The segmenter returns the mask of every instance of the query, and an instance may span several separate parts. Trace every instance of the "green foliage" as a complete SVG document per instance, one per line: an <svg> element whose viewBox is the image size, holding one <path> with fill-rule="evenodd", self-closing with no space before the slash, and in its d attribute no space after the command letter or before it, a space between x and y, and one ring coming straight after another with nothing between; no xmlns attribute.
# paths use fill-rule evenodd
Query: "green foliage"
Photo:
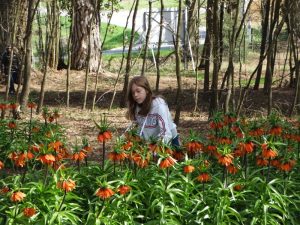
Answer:
<svg viewBox="0 0 300 225"><path fill-rule="evenodd" d="M267 224L289 224L296 225L299 220L298 214L300 205L299 190L299 165L293 160L298 159L299 139L299 129L296 124L283 120L277 112L268 117L257 120L238 120L233 113L226 114L216 113L210 122L211 129L207 137L202 137L198 133L191 131L190 136L185 139L181 150L186 156L167 168L161 166L161 162L173 153L155 148L129 134L117 143L118 151L111 150L109 154L113 152L118 155L109 155L103 167L96 161L75 160L68 148L65 139L63 129L55 120L49 120L54 112L47 110L42 121L17 122L16 127L9 125L10 119L0 120L0 146L1 150L0 161L4 163L4 172L0 172L0 224L7 224L203 224ZM220 162L220 153L217 149L227 149L222 155L233 155L232 165L239 169L233 173ZM265 144L279 154L275 157L265 158L266 165L257 164L257 158L264 156ZM242 145L253 141L254 149L243 152ZM84 140L82 146L77 145L78 149L88 155L87 144ZM16 191L26 194L19 200L14 200L13 195ZM23 211L28 208L33 208L35 212L30 218ZM200 147L196 150L190 148L189 142L198 142ZM183 173L185 165L193 165L195 170ZM209 179L205 180L199 178L203 172L209 174ZM112 190L104 194L99 192L104 187ZM32 151L34 157L20 157ZM281 166L286 163L290 163L290 169ZM62 181L75 181L63 186ZM118 158L122 153L127 156L123 158ZM56 156L52 162L50 155ZM46 155L45 162L41 159ZM264 132L258 136L258 131Z"/></svg>

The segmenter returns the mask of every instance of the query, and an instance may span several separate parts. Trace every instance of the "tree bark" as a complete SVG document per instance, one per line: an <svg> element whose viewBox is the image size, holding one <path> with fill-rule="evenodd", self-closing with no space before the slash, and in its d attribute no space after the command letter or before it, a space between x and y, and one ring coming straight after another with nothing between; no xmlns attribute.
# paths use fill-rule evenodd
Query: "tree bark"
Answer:
<svg viewBox="0 0 300 225"><path fill-rule="evenodd" d="M50 11L46 12L48 13L52 16L49 16L53 19L50 23L50 28L49 33L46 34L48 38L45 39L49 42L46 43L46 56L44 64L43 75L43 77L41 85L41 89L39 95L39 101L37 106L37 110L36 111L38 115L40 113L43 106L45 92L47 77L48 68L51 51L53 44L54 34L55 36L54 30L56 25L55 24L56 22L54 18L55 8L55 0L54 0L50 3L52 4L50 8L49 6Z"/></svg>
<svg viewBox="0 0 300 225"><path fill-rule="evenodd" d="M152 1L149 1L149 5L148 20L148 24L147 28L146 39L144 49L143 61L142 65L141 74L143 77L145 74L145 69L147 56L148 50L149 41L151 32L152 24Z"/></svg>
<svg viewBox="0 0 300 225"><path fill-rule="evenodd" d="M90 29L91 35L91 58L89 67L89 71L96 71L99 63L100 42L99 25L95 19L94 15L96 8L94 4L93 5L93 0L75 0L75 14L74 29L72 33L72 53L71 68L78 70L84 69L87 65L88 46L89 40L88 29Z"/></svg>
<svg viewBox="0 0 300 225"><path fill-rule="evenodd" d="M24 67L23 76L24 78L23 85L20 97L20 102L21 108L25 109L25 107L27 104L30 91L31 77L31 68L32 48L31 44L32 38L32 27L33 19L38 7L40 0L28 0L28 7L27 23L25 35L24 40L25 55L24 60Z"/></svg>
<svg viewBox="0 0 300 225"><path fill-rule="evenodd" d="M176 103L176 109L174 122L178 125L179 123L181 109L182 91L182 86L180 70L180 65L181 61L180 56L180 36L181 28L180 23L181 25L182 9L182 0L179 0L178 9L178 14L177 27L175 44L175 48L176 64L176 72L177 84Z"/></svg>
<svg viewBox="0 0 300 225"><path fill-rule="evenodd" d="M219 104L218 101L218 77L220 65L219 56L219 40L219 25L219 0L214 0L213 3L213 65L214 63L213 69L212 84L211 89L211 93L210 106L209 115L212 116L214 112L218 111Z"/></svg>
<svg viewBox="0 0 300 225"><path fill-rule="evenodd" d="M271 0L263 0L262 2L263 6L263 10L262 15L263 15L262 26L262 31L260 51L260 61L261 61L265 53L265 49L267 48L267 43L269 32L269 24L270 8L270 4ZM263 64L261 63L259 67L258 68L256 77L255 84L253 89L258 91L261 78Z"/></svg>
<svg viewBox="0 0 300 225"><path fill-rule="evenodd" d="M163 27L164 17L163 13L164 11L164 0L160 0L160 7L161 5L160 12L160 27L158 43L156 58L156 73L157 75L156 80L156 84L155 89L157 93L159 89L160 75L160 53L162 42L162 36L164 25Z"/></svg>

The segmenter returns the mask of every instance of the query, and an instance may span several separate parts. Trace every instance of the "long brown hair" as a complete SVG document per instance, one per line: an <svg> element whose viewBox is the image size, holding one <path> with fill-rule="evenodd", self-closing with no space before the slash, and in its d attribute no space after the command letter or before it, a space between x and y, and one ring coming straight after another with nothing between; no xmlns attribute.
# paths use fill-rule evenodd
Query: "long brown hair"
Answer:
<svg viewBox="0 0 300 225"><path fill-rule="evenodd" d="M139 114L145 116L148 114L151 108L152 101L154 97L149 83L146 77L144 76L137 76L133 77L129 84L127 96L128 108L128 110L126 114L126 117L131 120L135 120L135 112L138 105L138 104L134 99L132 95L132 88L133 84L134 84L145 89L147 94L145 99L143 103L138 106L142 109L140 109Z"/></svg>

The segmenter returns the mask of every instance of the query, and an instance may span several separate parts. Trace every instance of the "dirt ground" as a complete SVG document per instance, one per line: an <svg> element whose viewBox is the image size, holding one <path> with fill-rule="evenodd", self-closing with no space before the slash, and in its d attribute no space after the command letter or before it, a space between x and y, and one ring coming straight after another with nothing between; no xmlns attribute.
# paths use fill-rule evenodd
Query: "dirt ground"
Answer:
<svg viewBox="0 0 300 225"><path fill-rule="evenodd" d="M125 118L126 109L119 108L118 105L121 95L121 91L123 87L123 80L118 81L116 97L111 111L108 111L113 91L113 85L118 75L107 72L100 74L99 81L97 99L95 110L91 112L91 106L94 92L95 74L89 75L89 89L86 110L82 109L84 95L85 75L84 71L71 71L70 78L70 107L66 109L66 96L65 92L66 86L66 70L61 71L50 71L47 78L44 105L51 110L58 108L61 114L59 121L62 126L66 128L66 137L67 141L70 145L74 144L76 140L80 143L82 137L87 137L93 146L99 145L96 140L97 130L93 121L100 121L101 115L106 114L108 119L115 131L115 136L121 135L130 123ZM198 108L197 112L193 113L194 105L194 94L195 78L191 77L185 77L182 79L183 89L183 100L181 103L182 108L178 130L182 137L188 136L190 128L204 134L208 128L208 107L207 98L200 89L199 95ZM267 102L268 97L261 90L257 91L250 91L245 101L243 113L246 113L252 116L261 116L266 114ZM173 116L175 112L175 100L177 83L176 76L164 76L161 78L159 94L163 95L168 103ZM285 113L289 110L293 97L294 89L285 87L280 89L275 88L273 92L274 106L280 112ZM32 99L37 103L43 74L38 71L33 71L32 76ZM155 83L156 77L151 75L146 77L148 78L152 87L155 87ZM1 83L0 90L0 96L4 97L5 86ZM28 113L22 111L21 116L22 120L30 117ZM41 115L34 115L35 119L42 120ZM201 81L199 86L202 87ZM238 89L236 95L238 95Z"/></svg>

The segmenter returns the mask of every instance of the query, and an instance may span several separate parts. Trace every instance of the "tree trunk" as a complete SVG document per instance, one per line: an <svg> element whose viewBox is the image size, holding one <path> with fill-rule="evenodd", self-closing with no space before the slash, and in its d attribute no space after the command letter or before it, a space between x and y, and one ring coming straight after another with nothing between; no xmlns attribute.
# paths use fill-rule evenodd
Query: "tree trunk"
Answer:
<svg viewBox="0 0 300 225"><path fill-rule="evenodd" d="M133 44L134 40L135 28L135 22L138 9L139 3L140 0L136 0L135 6L133 14L132 23L131 34L129 46L127 57L125 73L124 78L124 83L121 97L120 102L120 107L125 107L126 105L126 98L128 90L129 78L130 73L131 69L131 57Z"/></svg>
<svg viewBox="0 0 300 225"><path fill-rule="evenodd" d="M54 24L53 33L53 38L52 43L53 43L50 50L49 65L50 68L52 68L56 69L58 64L59 54L59 49L60 31L60 10L59 3L55 0L53 4L55 4L53 10L54 10L51 17L50 17Z"/></svg>
<svg viewBox="0 0 300 225"><path fill-rule="evenodd" d="M90 29L91 35L91 58L89 67L89 71L96 71L99 63L100 41L99 26L98 22L93 15L94 15L96 8L94 4L93 5L93 0L75 0L75 14L74 29L72 32L72 45L71 68L78 70L82 70L87 66L87 62L88 48L89 38L88 29Z"/></svg>
<svg viewBox="0 0 300 225"><path fill-rule="evenodd" d="M144 76L145 74L145 69L147 56L148 50L149 41L151 32L152 24L152 1L149 1L149 5L148 20L148 24L147 28L146 39L144 49L143 63L142 64L141 75Z"/></svg>
<svg viewBox="0 0 300 225"><path fill-rule="evenodd" d="M275 49L277 40L273 39L274 35L273 34L275 26L278 23L280 10L280 0L275 0L277 1L273 1L272 6L271 18L269 34L268 41L269 44L274 43L272 46L275 48L269 48L269 50L267 53L267 64L265 78L264 87L264 91L265 93L269 93L269 90L272 88L269 86L272 86L272 80L274 69L275 59L276 53Z"/></svg>
<svg viewBox="0 0 300 225"><path fill-rule="evenodd" d="M109 110L110 111L112 107L116 93L116 89L118 81L120 77L121 72L123 67L125 56L125 50L126 44L127 44L125 40L127 40L126 36L126 32L128 25L129 19L134 7L135 7L136 1L137 0L134 0L134 1L131 8L130 9L129 13L126 20L126 24L123 30L123 37L122 39L123 43L122 56L120 68L119 68L117 77L114 83L114 89L113 94L110 105Z"/></svg>
<svg viewBox="0 0 300 225"><path fill-rule="evenodd" d="M31 77L31 66L32 60L31 62L32 54L32 48L31 44L32 40L32 27L33 19L38 7L40 0L28 0L28 9L27 22L26 31L24 39L25 54L24 61L24 68L23 75L24 79L23 81L23 85L20 97L20 104L23 109L24 109L27 104L30 91Z"/></svg>
<svg viewBox="0 0 300 225"><path fill-rule="evenodd" d="M200 67L205 69L204 76L204 92L208 92L210 88L209 89L210 83L210 65L211 49L212 37L213 17L212 11L213 7L213 1L209 1L207 2L206 19L206 34L204 46L201 60L199 68Z"/></svg>
<svg viewBox="0 0 300 225"><path fill-rule="evenodd" d="M176 64L176 70L177 84L176 103L176 109L174 122L178 125L179 123L181 109L182 101L182 86L180 70L180 65L181 61L180 56L180 36L181 28L180 23L181 25L182 9L182 0L179 0L178 9L178 14L177 27L175 44L175 48Z"/></svg>
<svg viewBox="0 0 300 225"><path fill-rule="evenodd" d="M214 0L213 3L213 65L214 63L213 69L213 73L211 91L210 108L209 112L210 116L212 116L214 112L218 111L218 84L219 64L220 66L219 57L219 7L219 0Z"/></svg>
<svg viewBox="0 0 300 225"><path fill-rule="evenodd" d="M270 4L271 0L263 0L262 2L263 6L263 10L262 15L263 15L262 26L262 30L260 52L260 61L261 61L265 53L265 50L267 46L267 42L269 33L269 24L270 8ZM254 87L254 90L258 90L261 78L263 64L261 64L258 69Z"/></svg>
<svg viewBox="0 0 300 225"><path fill-rule="evenodd" d="M156 84L155 89L157 93L159 89L160 75L160 53L162 42L162 36L164 25L163 27L164 15L163 16L164 8L164 0L160 0L160 4L161 8L160 9L160 27L158 43L156 58L156 63L157 67L156 69L157 75L156 80Z"/></svg>
<svg viewBox="0 0 300 225"><path fill-rule="evenodd" d="M56 24L55 26L56 21L54 16L56 4L56 0L54 0L50 3L52 4L50 8L49 6L50 11L46 12L52 16L49 17L53 20L49 23L50 27L49 33L46 34L47 38L45 39L48 41L45 46L46 46L46 53L45 57L46 57L43 67L43 77L41 85L41 89L39 95L39 100L36 112L37 112L38 115L40 113L43 106L45 91L46 86L47 76L49 61L51 53L51 49L52 49L55 32L54 31Z"/></svg>

